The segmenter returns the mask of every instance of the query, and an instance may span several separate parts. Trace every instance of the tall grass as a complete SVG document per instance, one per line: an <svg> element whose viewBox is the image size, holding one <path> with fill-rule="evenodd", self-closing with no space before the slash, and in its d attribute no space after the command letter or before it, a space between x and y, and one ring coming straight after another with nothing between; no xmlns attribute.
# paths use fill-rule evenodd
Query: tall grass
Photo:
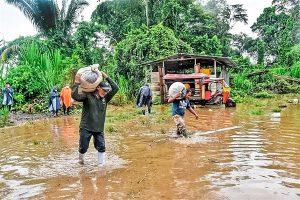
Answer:
<svg viewBox="0 0 300 200"><path fill-rule="evenodd" d="M300 61L296 62L291 66L291 68L290 75L295 78L300 78Z"/></svg>
<svg viewBox="0 0 300 200"><path fill-rule="evenodd" d="M119 91L118 92L113 99L112 103L116 105L124 105L128 103L129 101L129 87L128 82L125 78L125 77L121 75L117 80L116 80L119 87Z"/></svg>
<svg viewBox="0 0 300 200"><path fill-rule="evenodd" d="M51 90L54 85L58 84L61 76L61 72L63 71L62 66L62 57L59 50L55 50L54 52L52 51L47 52L41 55L41 61L39 67L39 71L41 75L42 81L42 82L47 89L50 90Z"/></svg>
<svg viewBox="0 0 300 200"><path fill-rule="evenodd" d="M62 60L62 56L59 50L41 49L38 45L37 43L29 43L28 45L24 45L20 52L20 56L22 61L25 64L30 66L36 70L36 74L32 74L35 76L40 79L43 86L45 88L49 91L50 90L51 90L54 85L58 84L61 77L61 74L63 70Z"/></svg>
<svg viewBox="0 0 300 200"><path fill-rule="evenodd" d="M251 81L247 79L245 75L244 74L240 74L235 77L234 76L233 85L234 89L243 91L247 93L250 93L253 86L252 85Z"/></svg>
<svg viewBox="0 0 300 200"><path fill-rule="evenodd" d="M288 75L288 71L287 68L282 67L278 67L273 69L272 70L273 75L274 74L281 75Z"/></svg>
<svg viewBox="0 0 300 200"><path fill-rule="evenodd" d="M130 92L129 80L126 79L124 75L119 75L117 72L117 66L114 59L108 57L106 65L100 69L103 71L107 74L114 80L116 81L119 87L119 91L118 92L114 97L112 101L113 104L116 105L124 105L128 103L129 101L129 97L131 90Z"/></svg>

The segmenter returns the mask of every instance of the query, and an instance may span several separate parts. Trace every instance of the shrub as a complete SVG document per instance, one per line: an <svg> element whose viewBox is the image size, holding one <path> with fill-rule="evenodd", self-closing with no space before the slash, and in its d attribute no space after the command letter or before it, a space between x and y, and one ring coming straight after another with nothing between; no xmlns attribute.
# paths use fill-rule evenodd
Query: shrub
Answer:
<svg viewBox="0 0 300 200"><path fill-rule="evenodd" d="M274 91L279 94L282 94L295 93L299 92L300 89L298 85L292 85L287 82L288 81L282 80L277 80L275 84L275 86Z"/></svg>
<svg viewBox="0 0 300 200"><path fill-rule="evenodd" d="M277 67L275 68L274 68L270 71L274 74L281 75L287 75L288 73L288 72L287 68L283 67Z"/></svg>
<svg viewBox="0 0 300 200"><path fill-rule="evenodd" d="M5 108L0 109L0 127L2 127L6 126L9 122L9 112L7 107L3 107Z"/></svg>
<svg viewBox="0 0 300 200"><path fill-rule="evenodd" d="M263 91L265 92L255 93L254 92L254 97L257 98L273 98L274 96L273 95L268 93L269 92Z"/></svg>
<svg viewBox="0 0 300 200"><path fill-rule="evenodd" d="M250 114L255 115L263 115L264 113L265 112L261 109L254 109L250 111Z"/></svg>
<svg viewBox="0 0 300 200"><path fill-rule="evenodd" d="M272 112L281 112L281 109L279 108L274 108L273 107Z"/></svg>
<svg viewBox="0 0 300 200"><path fill-rule="evenodd" d="M300 61L296 62L291 66L290 76L294 77L295 78L300 78Z"/></svg>

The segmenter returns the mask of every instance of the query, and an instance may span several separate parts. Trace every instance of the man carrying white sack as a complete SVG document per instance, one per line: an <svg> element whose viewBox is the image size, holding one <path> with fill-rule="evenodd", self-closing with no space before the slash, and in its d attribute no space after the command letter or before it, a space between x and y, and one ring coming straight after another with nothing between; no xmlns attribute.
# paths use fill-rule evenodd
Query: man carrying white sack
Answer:
<svg viewBox="0 0 300 200"><path fill-rule="evenodd" d="M91 137L93 136L94 140L94 146L98 152L98 164L102 167L105 163L105 150L104 127L106 112L107 104L113 97L118 91L118 87L116 83L104 73L96 69L93 70L105 79L108 83L104 82L104 80L101 82L99 84L93 92L84 92L78 90L82 81L80 73L76 74L75 83L72 88L72 98L75 100L83 103L82 113L80 125L79 154L79 163L84 165L84 155L87 151Z"/></svg>
<svg viewBox="0 0 300 200"><path fill-rule="evenodd" d="M174 97L170 96L168 100L168 104L172 102L172 116L177 127L177 131L176 132L178 136L182 136L187 137L186 127L185 126L184 117L186 109L188 109L191 113L195 115L196 119L200 118L199 117L198 114L194 111L190 104L189 99L191 95L191 91L189 88L182 93L177 93Z"/></svg>

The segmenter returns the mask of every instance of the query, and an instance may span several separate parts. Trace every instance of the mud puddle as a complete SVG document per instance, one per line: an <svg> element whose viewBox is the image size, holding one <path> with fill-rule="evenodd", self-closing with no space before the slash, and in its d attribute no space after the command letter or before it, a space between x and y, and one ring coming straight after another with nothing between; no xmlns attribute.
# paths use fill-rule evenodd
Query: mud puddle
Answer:
<svg viewBox="0 0 300 200"><path fill-rule="evenodd" d="M300 199L300 134L300 110L298 106L290 107L283 111L280 120L273 120L270 115L255 116L247 114L247 106L240 106L235 109L197 109L200 115L200 120L196 120L188 113L186 119L188 130L194 133L190 138L181 138L177 139L170 137L174 132L174 124L170 118L163 118L164 124L156 120L158 113L144 117L138 117L129 121L124 120L119 122L121 126L113 133L106 133L106 139L108 159L106 168L100 168L96 166L96 151L91 143L86 158L86 163L83 167L77 163L78 131L79 118L74 116L44 120L22 126L0 129L0 144L2 151L0 158L0 199L7 199L178 199L209 199L213 200L226 199L234 200L245 199Z"/></svg>

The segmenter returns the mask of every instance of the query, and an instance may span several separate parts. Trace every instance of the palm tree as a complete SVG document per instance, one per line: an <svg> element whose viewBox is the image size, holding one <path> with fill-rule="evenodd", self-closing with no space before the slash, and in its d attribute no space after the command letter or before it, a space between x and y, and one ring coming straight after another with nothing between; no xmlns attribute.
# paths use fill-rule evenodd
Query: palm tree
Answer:
<svg viewBox="0 0 300 200"><path fill-rule="evenodd" d="M24 13L27 18L29 18L39 31L41 33L46 36L48 36L57 31L62 32L65 36L70 33L72 29L72 25L85 6L89 5L86 0L71 0L68 5L68 0L62 0L62 8L60 9L58 5L57 0L6 0L7 3L14 5L20 9Z"/></svg>

